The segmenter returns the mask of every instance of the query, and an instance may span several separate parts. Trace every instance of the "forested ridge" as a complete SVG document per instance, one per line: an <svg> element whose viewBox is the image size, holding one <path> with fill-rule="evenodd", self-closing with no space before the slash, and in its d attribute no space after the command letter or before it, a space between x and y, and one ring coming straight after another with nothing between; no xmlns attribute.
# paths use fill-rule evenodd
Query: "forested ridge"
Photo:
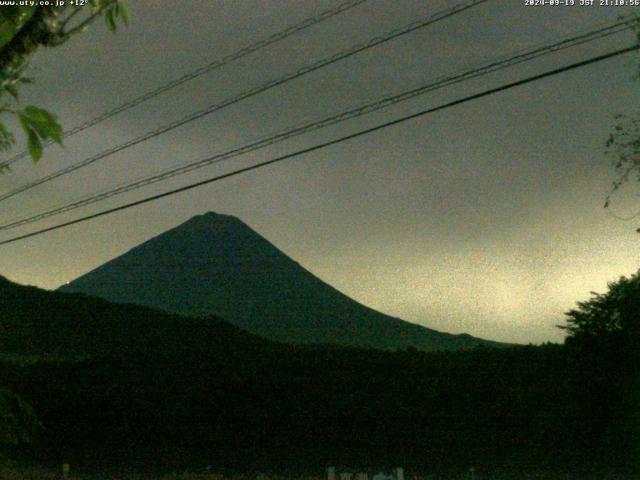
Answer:
<svg viewBox="0 0 640 480"><path fill-rule="evenodd" d="M30 405L41 426L32 426L34 442L5 446L7 456L29 463L56 464L66 461L91 470L120 465L129 468L191 468L209 464L221 471L321 472L328 464L355 467L401 465L414 473L461 473L474 466L479 474L533 472L580 475L631 474L638 469L638 349L629 336L611 336L604 343L577 337L567 344L425 353L412 348L396 352L324 346L293 346L265 341L212 318L201 336L199 328L180 330L177 324L195 321L140 307L115 305L83 296L41 291L6 283L4 289L13 289L16 297L34 295L55 314L55 301L77 301L78 318L92 318L96 325L80 325L71 317L50 325L26 322L28 334L2 336L10 340L0 367L0 384ZM61 338L67 338L64 350L52 347ZM2 305L5 320L13 307ZM5 331L18 320L3 323Z"/></svg>

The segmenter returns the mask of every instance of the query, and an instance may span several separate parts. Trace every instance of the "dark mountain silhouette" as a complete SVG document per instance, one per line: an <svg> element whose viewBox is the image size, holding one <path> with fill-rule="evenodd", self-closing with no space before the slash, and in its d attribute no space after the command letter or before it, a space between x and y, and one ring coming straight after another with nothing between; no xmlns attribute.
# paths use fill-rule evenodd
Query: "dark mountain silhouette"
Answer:
<svg viewBox="0 0 640 480"><path fill-rule="evenodd" d="M191 316L216 315L248 331L270 339L291 343L308 344L325 343L391 349L413 347L423 350L448 349L455 350L497 344L465 335L446 334L382 314L355 301L314 276L241 221L232 216L209 213L194 218L144 243L60 288L64 292L81 292L121 303L134 303Z"/></svg>
<svg viewBox="0 0 640 480"><path fill-rule="evenodd" d="M272 343L214 317L189 318L151 308L134 305L123 305L84 295L48 291L34 287L18 285L0 276L0 354L4 356L23 355L34 355L39 357L70 358L100 355L117 355L137 353L181 354L198 352L214 354L224 351L253 349Z"/></svg>

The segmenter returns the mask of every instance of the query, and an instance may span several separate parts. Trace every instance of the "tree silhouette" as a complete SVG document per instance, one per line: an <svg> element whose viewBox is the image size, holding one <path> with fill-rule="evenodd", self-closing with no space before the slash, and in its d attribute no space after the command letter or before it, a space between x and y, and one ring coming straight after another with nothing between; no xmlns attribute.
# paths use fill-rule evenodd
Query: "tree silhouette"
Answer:
<svg viewBox="0 0 640 480"><path fill-rule="evenodd" d="M33 411L31 407L18 396L8 390L0 388L0 462L3 458L3 449L9 446L13 446L32 441L34 435L42 426Z"/></svg>
<svg viewBox="0 0 640 480"><path fill-rule="evenodd" d="M608 284L609 290L603 294L592 292L592 298L584 302L578 302L578 308L567 312L567 324L558 326L567 331L570 339L581 340L620 340L637 342L640 337L640 271L628 277L622 276L616 281Z"/></svg>

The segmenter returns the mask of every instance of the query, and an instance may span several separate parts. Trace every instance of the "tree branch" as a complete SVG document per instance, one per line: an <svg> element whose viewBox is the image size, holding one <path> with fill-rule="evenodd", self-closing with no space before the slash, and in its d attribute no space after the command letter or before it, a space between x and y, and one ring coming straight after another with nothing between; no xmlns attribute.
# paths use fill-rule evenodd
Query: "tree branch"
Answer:
<svg viewBox="0 0 640 480"><path fill-rule="evenodd" d="M64 31L64 29L69 22L70 21L80 12L80 7L76 7L70 15L62 21L59 26L56 33L61 35Z"/></svg>
<svg viewBox="0 0 640 480"><path fill-rule="evenodd" d="M117 3L117 0L111 0L106 3L102 5L94 12L88 17L80 23L70 30L60 32L60 40L51 44L56 46L61 44L65 42L72 36L81 32L98 16L107 8L113 4ZM78 11L79 9L75 10Z"/></svg>

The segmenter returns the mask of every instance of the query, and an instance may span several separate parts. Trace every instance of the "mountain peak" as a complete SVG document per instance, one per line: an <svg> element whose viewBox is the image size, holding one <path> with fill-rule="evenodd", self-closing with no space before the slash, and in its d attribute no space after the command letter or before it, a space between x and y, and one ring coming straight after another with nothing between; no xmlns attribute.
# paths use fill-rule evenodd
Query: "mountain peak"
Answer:
<svg viewBox="0 0 640 480"><path fill-rule="evenodd" d="M216 315L248 331L270 339L292 343L322 343L394 349L412 346L425 350L466 348L491 343L476 338L446 334L382 314L355 301L313 275L236 217L212 212L194 217L172 229L138 246L61 288L62 291L80 292L122 303L134 303L192 316Z"/></svg>
<svg viewBox="0 0 640 480"><path fill-rule="evenodd" d="M197 219L209 221L217 221L215 222L224 221L234 221L240 223L244 223L238 218L232 215L219 213L210 211L203 214L192 217L192 219Z"/></svg>
<svg viewBox="0 0 640 480"><path fill-rule="evenodd" d="M236 217L231 215L217 213L211 211L206 213L194 216L189 219L185 222L174 228L179 229L194 225L239 225L246 226L246 224Z"/></svg>
<svg viewBox="0 0 640 480"><path fill-rule="evenodd" d="M192 230L196 233L198 228L213 229L241 229L246 232L250 232L255 235L259 235L239 218L232 215L224 214L213 212L208 212L203 214L197 215L192 217L183 223L170 230L166 233L176 230L182 231L187 230Z"/></svg>

